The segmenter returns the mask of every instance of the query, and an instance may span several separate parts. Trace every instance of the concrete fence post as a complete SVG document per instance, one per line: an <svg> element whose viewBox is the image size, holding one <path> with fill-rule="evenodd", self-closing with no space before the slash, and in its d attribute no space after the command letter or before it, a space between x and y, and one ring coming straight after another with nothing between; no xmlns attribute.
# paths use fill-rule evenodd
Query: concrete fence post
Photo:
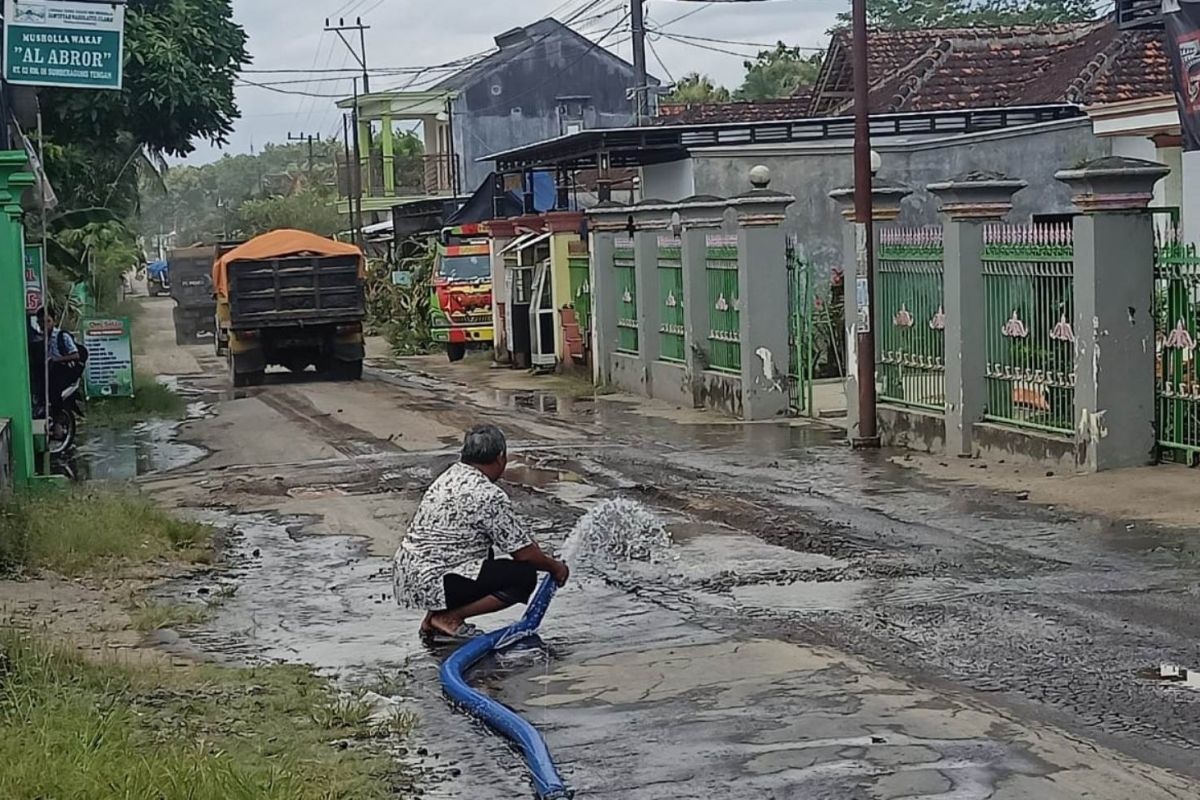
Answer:
<svg viewBox="0 0 1200 800"><path fill-rule="evenodd" d="M487 223L491 247L490 253L492 284L493 339L494 361L498 363L509 363L511 359L508 336L508 324L511 317L511 311L508 307L508 283L509 279L504 251L517 236L515 224L510 220L497 219Z"/></svg>
<svg viewBox="0 0 1200 800"><path fill-rule="evenodd" d="M848 440L852 443L860 440L861 414L858 399L858 334L860 326L860 301L866 302L866 275L858 275L857 240L855 224L854 191L852 186L831 191L829 196L837 205L846 223L843 229L844 318L845 330L845 386ZM876 268L878 264L879 228L884 224L894 222L899 216L902 200L912 192L906 187L884 181L876 181L873 187L872 201L876 248Z"/></svg>
<svg viewBox="0 0 1200 800"><path fill-rule="evenodd" d="M1075 409L1077 428L1077 463L1083 470L1096 471L1151 464L1156 460L1156 342L1154 272L1155 263L1153 219L1147 211L1156 183L1170 173L1167 167L1156 162L1111 156L1056 173L1056 178L1073 188L1073 202L1081 213L1074 222L1074 276L1076 359Z"/></svg>
<svg viewBox="0 0 1200 800"><path fill-rule="evenodd" d="M748 421L763 420L786 416L789 412L790 318L786 236L782 228L787 207L796 200L792 195L769 190L770 174L766 168L756 167L751 172L752 191L729 199L729 204L737 213L740 308L742 415Z"/></svg>
<svg viewBox="0 0 1200 800"><path fill-rule="evenodd" d="M617 236L628 232L631 223L630 208L606 201L587 211L590 240L590 277L593 307L592 350L594 354L593 379L596 386L606 386L612 384L612 361L619 342L618 317L618 295L614 264L614 256Z"/></svg>
<svg viewBox="0 0 1200 800"><path fill-rule="evenodd" d="M1025 181L1011 180L999 173L973 173L958 179L928 185L928 190L939 198L942 207L944 259L945 447L948 455L969 456L973 454L974 425L982 421L986 408L986 341L983 310L985 301L983 279L984 230L987 223L1002 220L1013 208L1012 196L1027 185Z"/></svg>
<svg viewBox="0 0 1200 800"><path fill-rule="evenodd" d="M679 216L683 271L683 292L685 335L687 358L687 378L692 390L694 407L703 408L705 404L703 394L703 374L708 365L708 347L709 331L707 258L709 236L720 231L724 224L728 201L714 196L694 196L681 202L677 210Z"/></svg>

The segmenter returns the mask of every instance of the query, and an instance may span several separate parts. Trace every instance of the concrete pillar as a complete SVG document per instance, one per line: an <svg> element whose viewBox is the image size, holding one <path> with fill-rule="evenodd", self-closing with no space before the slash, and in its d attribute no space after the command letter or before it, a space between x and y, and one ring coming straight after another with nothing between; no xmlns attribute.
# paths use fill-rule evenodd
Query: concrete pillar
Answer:
<svg viewBox="0 0 1200 800"><path fill-rule="evenodd" d="M1001 174L975 173L960 179L928 185L927 189L941 200L944 237L945 388L945 447L948 455L972 456L974 425L982 421L986 408L986 339L983 321L984 293L982 269L985 224L1003 219L1012 209L1012 196L1027 185L1025 181L1011 180Z"/></svg>
<svg viewBox="0 0 1200 800"><path fill-rule="evenodd" d="M837 204L846 224L843 232L844 308L846 345L845 386L848 438L851 443L860 442L861 414L858 399L858 332L867 322L868 301L866 283L867 276L858 274L859 262L857 255L859 244L858 228L855 218L853 186L832 191L829 196ZM873 221L876 234L876 265L879 239L878 231L881 224L894 222L900 213L901 201L912 191L898 184L876 181L873 187Z"/></svg>
<svg viewBox="0 0 1200 800"><path fill-rule="evenodd" d="M614 250L617 236L628 232L631 222L631 209L616 203L604 202L587 211L590 241L591 281L593 309L592 338L592 351L594 355L593 378L596 386L609 386L612 381L611 364L619 342L618 319L618 300L614 270Z"/></svg>
<svg viewBox="0 0 1200 800"><path fill-rule="evenodd" d="M35 473L32 410L24 278L24 251L21 198L24 191L35 184L34 176L27 172L28 160L24 151L2 151L0 155L0 244L0 263L7 285L0 284L0 376L6 388L0 394L0 417L10 420L12 475L16 485L24 485L33 479Z"/></svg>
<svg viewBox="0 0 1200 800"><path fill-rule="evenodd" d="M704 407L702 374L707 367L707 350L709 330L707 259L708 237L720 231L724 224L728 201L714 196L694 196L683 201L678 207L683 270L683 293L685 336L687 352L687 378L692 388L694 408Z"/></svg>
<svg viewBox="0 0 1200 800"><path fill-rule="evenodd" d="M658 360L661 354L660 328L662 319L660 300L660 283L658 269L659 237L671 229L674 208L663 201L650 199L637 203L632 214L634 234L635 274L637 296L639 355L644 367L649 371L649 365ZM648 385L649 394L653 397L653 387Z"/></svg>
<svg viewBox="0 0 1200 800"><path fill-rule="evenodd" d="M489 232L491 248L490 254L492 282L492 305L494 360L498 363L509 363L511 356L509 351L508 332L510 313L508 307L508 273L505 256L501 253L517 236L515 224L509 220L491 220L487 225Z"/></svg>
<svg viewBox="0 0 1200 800"><path fill-rule="evenodd" d="M381 118L381 134L380 134L383 164L383 186L385 195L389 197L395 196L396 185L395 178L394 138L392 116L385 114Z"/></svg>
<svg viewBox="0 0 1200 800"><path fill-rule="evenodd" d="M1082 213L1074 222L1074 272L1076 360L1075 410L1077 425L1077 463L1087 471L1096 471L1146 465L1156 461L1156 354L1154 288L1154 224L1146 210L1153 197L1155 184L1168 174L1168 168L1156 162L1112 156L1056 173L1056 178L1073 188L1073 202Z"/></svg>
<svg viewBox="0 0 1200 800"><path fill-rule="evenodd" d="M790 318L786 236L782 228L787 207L796 200L792 195L769 190L770 172L757 166L751 172L752 191L730 199L728 204L737 212L738 238L741 345L742 351L742 398L743 418L748 421L785 417L789 414L788 370L790 350Z"/></svg>

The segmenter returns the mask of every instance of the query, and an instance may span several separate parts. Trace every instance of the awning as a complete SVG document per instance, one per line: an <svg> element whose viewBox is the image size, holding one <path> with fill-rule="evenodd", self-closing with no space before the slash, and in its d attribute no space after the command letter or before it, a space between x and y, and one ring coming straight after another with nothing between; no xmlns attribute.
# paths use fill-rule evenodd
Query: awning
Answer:
<svg viewBox="0 0 1200 800"><path fill-rule="evenodd" d="M524 243L539 235L535 233L527 233L519 236L513 240L500 251L501 255L512 251L523 246Z"/></svg>
<svg viewBox="0 0 1200 800"><path fill-rule="evenodd" d="M517 249L520 251L533 247L549 239L553 235L547 231L546 233L536 234L531 234L534 238L521 244Z"/></svg>

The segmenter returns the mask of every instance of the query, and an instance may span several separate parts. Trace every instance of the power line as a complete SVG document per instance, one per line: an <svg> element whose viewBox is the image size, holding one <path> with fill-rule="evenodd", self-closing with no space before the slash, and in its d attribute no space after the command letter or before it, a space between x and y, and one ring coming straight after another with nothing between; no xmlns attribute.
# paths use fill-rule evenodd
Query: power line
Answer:
<svg viewBox="0 0 1200 800"><path fill-rule="evenodd" d="M711 8L715 4L707 3L695 9L678 16L664 23L661 27L665 27L691 17Z"/></svg>
<svg viewBox="0 0 1200 800"><path fill-rule="evenodd" d="M647 43L657 63L661 66L670 82L673 84L676 82L671 71L659 55L652 40L648 38Z"/></svg>
<svg viewBox="0 0 1200 800"><path fill-rule="evenodd" d="M679 38L672 34L663 31L660 36L675 42L697 48L702 50L734 56L744 59L748 59L753 58L753 54L735 51L711 45Z"/></svg>
<svg viewBox="0 0 1200 800"><path fill-rule="evenodd" d="M659 27L652 30L656 34L678 40L682 39L721 44L759 48L775 49L783 42L778 42L771 44L766 43L724 39L668 32ZM828 48L808 46L800 46L792 47L786 44L783 46L804 51L825 52Z"/></svg>

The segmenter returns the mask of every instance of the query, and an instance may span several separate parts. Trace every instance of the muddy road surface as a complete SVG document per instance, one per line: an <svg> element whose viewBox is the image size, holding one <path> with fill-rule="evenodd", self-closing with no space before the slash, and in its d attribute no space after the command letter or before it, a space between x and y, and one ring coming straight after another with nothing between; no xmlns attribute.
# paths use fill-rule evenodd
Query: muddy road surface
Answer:
<svg viewBox="0 0 1200 800"><path fill-rule="evenodd" d="M422 648L415 635L420 616L392 602L389 559L427 484L453 460L463 429L485 421L503 426L514 450L505 486L538 537L555 546L589 505L609 496L638 499L666 520L676 542L667 564L626 566L591 575L584 564L550 609L541 647L507 655L478 669L472 681L538 724L579 798L877 799L1094 798L1200 798L1200 691L1156 678L1162 661L1200 668L1200 537L1031 507L1017 500L924 482L880 457L851 453L821 426L739 425L621 398L584 398L558 380L525 386L514 377L428 359L375 359L362 383L327 383L310 376L271 375L266 387L229 390L222 364L205 348L175 348L165 335L153 339L151 362L172 365L183 386L208 400L204 416L182 426L178 441L203 452L200 460L143 476L144 487L164 503L230 528L228 564L208 577L165 588L169 594L223 598L213 621L162 643L217 659L295 661L316 664L354 686L390 685L423 719L406 755L424 767L423 798L526 798L533 792L517 755L443 702L435 673L445 653ZM161 319L165 302L147 301L150 320Z"/></svg>

